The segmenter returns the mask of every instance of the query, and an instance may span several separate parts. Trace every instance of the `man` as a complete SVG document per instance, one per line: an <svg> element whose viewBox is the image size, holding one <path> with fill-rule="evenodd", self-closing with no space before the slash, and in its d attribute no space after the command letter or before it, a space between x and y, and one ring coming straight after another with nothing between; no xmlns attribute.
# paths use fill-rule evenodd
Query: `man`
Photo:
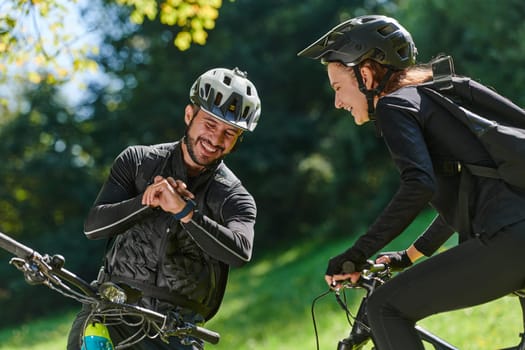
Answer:
<svg viewBox="0 0 525 350"><path fill-rule="evenodd" d="M139 305L164 313L171 311L179 312L186 320L199 323L210 319L217 311L222 300L226 284L229 266L241 266L251 259L256 211L254 199L224 163L223 158L233 150L244 131L254 131L260 115L260 101L255 87L241 70L218 68L206 72L197 79L190 90L191 103L185 107L184 118L187 127L185 135L179 142L149 146L132 146L123 151L114 162L109 177L100 192L85 222L85 234L90 239L110 239L111 244L106 254L103 269L99 282L109 281L128 285L143 291ZM81 343L82 331L90 310L85 307L74 322L68 341L68 349L78 349ZM178 339L172 339L169 346L158 339L146 339L135 345L133 349L193 349L192 345L182 345ZM135 330L126 325L108 326L114 344L129 337Z"/></svg>

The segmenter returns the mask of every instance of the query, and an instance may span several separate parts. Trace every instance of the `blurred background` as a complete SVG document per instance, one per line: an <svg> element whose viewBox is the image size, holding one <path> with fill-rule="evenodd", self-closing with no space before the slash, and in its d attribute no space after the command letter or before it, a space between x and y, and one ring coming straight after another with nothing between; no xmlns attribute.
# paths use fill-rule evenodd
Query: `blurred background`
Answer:
<svg viewBox="0 0 525 350"><path fill-rule="evenodd" d="M183 110L188 101L189 88L198 75L213 67L241 68L256 85L262 101L262 118L254 133L246 134L240 148L225 160L255 197L258 207L255 250L252 264L258 268L242 278L266 276L265 284L272 283L272 272L290 261L299 261L305 276L295 290L308 288L307 301L323 290L322 276L327 258L347 247L333 242L349 242L363 232L390 199L398 184L397 175L381 139L375 137L372 124L357 128L348 112L336 110L324 67L314 61L296 57L296 53L344 19L365 14L383 14L395 17L411 32L419 50L418 62L424 62L441 53L453 55L458 74L468 75L506 95L520 105L525 105L525 68L525 3L521 0L345 0L234 0L126 1L122 0L2 2L0 7L0 230L42 252L64 254L67 267L88 280L94 278L102 257L105 241L88 241L83 234L83 220L118 153L128 145L162 143L179 139L184 133ZM30 287L8 262L8 253L0 252L0 328L16 327L65 309L67 325L78 305L41 287ZM230 291L239 300L250 295L259 304L258 290L243 290L240 283ZM234 311L226 299L224 315ZM314 263L307 256L322 252ZM310 308L301 300L300 311ZM241 278L235 269L231 278ZM291 320L297 311L284 317ZM299 318L309 318L304 311ZM276 344L265 347L277 350Z"/></svg>

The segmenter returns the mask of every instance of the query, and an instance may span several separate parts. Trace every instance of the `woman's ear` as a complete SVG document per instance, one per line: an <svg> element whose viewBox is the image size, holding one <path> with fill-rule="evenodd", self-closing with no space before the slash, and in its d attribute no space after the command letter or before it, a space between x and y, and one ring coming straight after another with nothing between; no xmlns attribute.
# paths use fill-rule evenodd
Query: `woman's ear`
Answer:
<svg viewBox="0 0 525 350"><path fill-rule="evenodd" d="M194 110L196 107L190 104L188 104L185 108L185 113L184 118L186 126L187 125L189 125L194 116L195 112Z"/></svg>
<svg viewBox="0 0 525 350"><path fill-rule="evenodd" d="M365 65L366 66L361 67L360 70L364 85L365 85L367 89L373 89L375 86L376 85L374 81L372 71L369 67Z"/></svg>

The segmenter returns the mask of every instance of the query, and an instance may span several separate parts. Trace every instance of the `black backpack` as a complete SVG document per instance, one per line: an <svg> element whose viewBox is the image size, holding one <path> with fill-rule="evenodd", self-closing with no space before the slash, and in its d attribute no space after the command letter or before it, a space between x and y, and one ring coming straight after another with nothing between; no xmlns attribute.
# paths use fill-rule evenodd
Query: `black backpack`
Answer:
<svg viewBox="0 0 525 350"><path fill-rule="evenodd" d="M470 129L478 138L492 158L497 167L492 168L458 162L459 170L466 167L472 175L502 179L509 184L525 190L525 110L516 105L511 101L485 86L467 77L461 77L454 74L453 62L450 56L444 56L432 62L433 81L419 85L418 88L433 100L447 110Z"/></svg>

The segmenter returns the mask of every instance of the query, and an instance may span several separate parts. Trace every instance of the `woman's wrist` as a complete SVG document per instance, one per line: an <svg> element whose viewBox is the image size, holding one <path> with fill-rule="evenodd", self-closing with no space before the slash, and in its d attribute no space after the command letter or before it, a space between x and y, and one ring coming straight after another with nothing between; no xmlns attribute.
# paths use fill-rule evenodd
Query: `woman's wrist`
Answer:
<svg viewBox="0 0 525 350"><path fill-rule="evenodd" d="M419 251L414 245L410 245L406 250L407 255L411 262L413 263L424 255L424 254Z"/></svg>

